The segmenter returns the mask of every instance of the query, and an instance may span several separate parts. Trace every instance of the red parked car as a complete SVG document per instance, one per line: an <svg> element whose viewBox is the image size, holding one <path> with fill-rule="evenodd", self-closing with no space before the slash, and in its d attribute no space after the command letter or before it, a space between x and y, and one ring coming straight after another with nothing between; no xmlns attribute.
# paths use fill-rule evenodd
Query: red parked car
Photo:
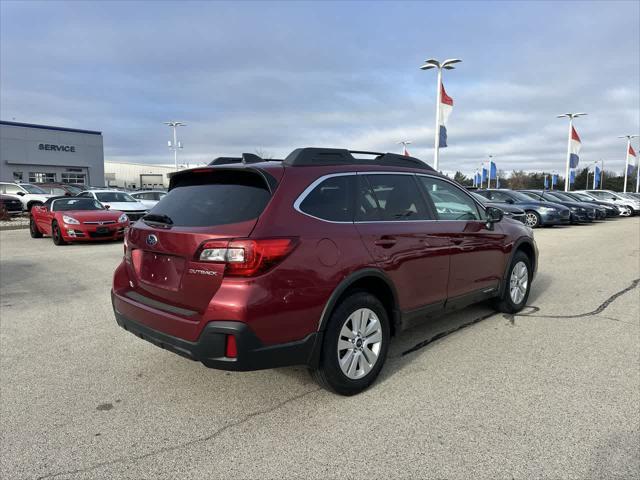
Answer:
<svg viewBox="0 0 640 480"><path fill-rule="evenodd" d="M32 238L40 238L44 235L50 235L56 245L63 245L69 242L123 239L129 220L123 212L110 210L94 199L62 196L49 198L42 206L36 206L32 208L30 218L30 232Z"/></svg>
<svg viewBox="0 0 640 480"><path fill-rule="evenodd" d="M458 185L417 159L398 155L303 147L281 161L264 161L246 153L241 160L225 158L207 167L181 171L171 177L169 193L141 220L132 225L126 237L124 259L114 274L112 298L117 324L143 339L212 368L232 370L252 370L298 364L307 365L320 384L340 394L351 395L371 385L383 366L391 336L432 316L490 298L501 312L517 312L525 306L539 256L531 229L517 221L502 217L501 210L484 206Z"/></svg>

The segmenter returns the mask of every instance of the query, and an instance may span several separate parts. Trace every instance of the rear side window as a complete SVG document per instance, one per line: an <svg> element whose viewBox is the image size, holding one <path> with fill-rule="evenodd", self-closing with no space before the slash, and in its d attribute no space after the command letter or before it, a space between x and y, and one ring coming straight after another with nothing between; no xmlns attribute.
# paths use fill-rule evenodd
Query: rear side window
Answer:
<svg viewBox="0 0 640 480"><path fill-rule="evenodd" d="M196 175L182 181L160 200L150 212L155 215L168 216L174 226L193 227L213 226L237 223L255 219L263 212L271 197L267 184L259 175L247 172L228 172L223 171L210 174Z"/></svg>
<svg viewBox="0 0 640 480"><path fill-rule="evenodd" d="M304 198L299 207L301 211L314 217L330 221L341 222L353 222L353 199L352 195L355 179L355 175L343 175L329 178L325 180L317 186Z"/></svg>
<svg viewBox="0 0 640 480"><path fill-rule="evenodd" d="M435 178L421 176L419 178L435 207L439 220L480 220L481 218L477 205L473 199L465 192L449 183Z"/></svg>
<svg viewBox="0 0 640 480"><path fill-rule="evenodd" d="M357 200L357 221L392 221L415 220L426 220L431 219L427 206L419 190L413 175L377 174L373 175L362 175Z"/></svg>

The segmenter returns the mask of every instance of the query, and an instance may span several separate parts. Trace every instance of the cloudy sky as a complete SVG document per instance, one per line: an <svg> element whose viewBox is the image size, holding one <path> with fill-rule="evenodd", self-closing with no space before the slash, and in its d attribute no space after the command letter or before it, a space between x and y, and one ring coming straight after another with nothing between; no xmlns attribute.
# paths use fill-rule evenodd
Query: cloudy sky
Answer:
<svg viewBox="0 0 640 480"><path fill-rule="evenodd" d="M640 132L640 1L568 2L273 2L46 2L1 0L0 7L0 119L100 130L104 135L106 160L159 163L172 161L166 144L171 132L162 122L173 118L189 124L179 132L185 146L180 159L193 163L208 161L217 156L259 151L277 158L300 146L326 146L398 152L397 140L411 139L411 154L432 161L436 74L418 70L424 59L457 57L464 60L456 70L445 72L444 84L456 104L448 126L450 147L441 151L441 169L471 172L492 153L501 169L564 170L567 122L554 116L571 110L590 113L575 123L583 142L581 164L604 158L607 168L622 170L625 145L618 135Z"/></svg>

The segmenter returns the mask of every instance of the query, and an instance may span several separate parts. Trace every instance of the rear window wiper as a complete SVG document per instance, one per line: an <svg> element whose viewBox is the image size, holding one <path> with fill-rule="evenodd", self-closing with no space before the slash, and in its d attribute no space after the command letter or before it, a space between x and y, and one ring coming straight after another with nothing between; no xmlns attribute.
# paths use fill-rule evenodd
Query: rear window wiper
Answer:
<svg viewBox="0 0 640 480"><path fill-rule="evenodd" d="M144 216L140 219L146 222L156 223L160 223L168 225L173 225L173 221L172 220L168 215L162 214L148 214Z"/></svg>

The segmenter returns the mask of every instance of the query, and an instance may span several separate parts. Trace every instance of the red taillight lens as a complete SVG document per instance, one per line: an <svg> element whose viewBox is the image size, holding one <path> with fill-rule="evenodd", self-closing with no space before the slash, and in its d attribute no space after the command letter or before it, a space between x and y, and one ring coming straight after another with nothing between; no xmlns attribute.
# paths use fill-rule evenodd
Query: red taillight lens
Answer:
<svg viewBox="0 0 640 480"><path fill-rule="evenodd" d="M273 239L260 239L254 240L244 239L225 241L210 241L203 244L197 256L200 261L226 263L225 275L248 277L263 273L284 259L297 246L297 240L293 238L275 238Z"/></svg>
<svg viewBox="0 0 640 480"><path fill-rule="evenodd" d="M228 358L237 358L237 346L235 336L231 335L227 335L226 337L226 341L225 356Z"/></svg>

